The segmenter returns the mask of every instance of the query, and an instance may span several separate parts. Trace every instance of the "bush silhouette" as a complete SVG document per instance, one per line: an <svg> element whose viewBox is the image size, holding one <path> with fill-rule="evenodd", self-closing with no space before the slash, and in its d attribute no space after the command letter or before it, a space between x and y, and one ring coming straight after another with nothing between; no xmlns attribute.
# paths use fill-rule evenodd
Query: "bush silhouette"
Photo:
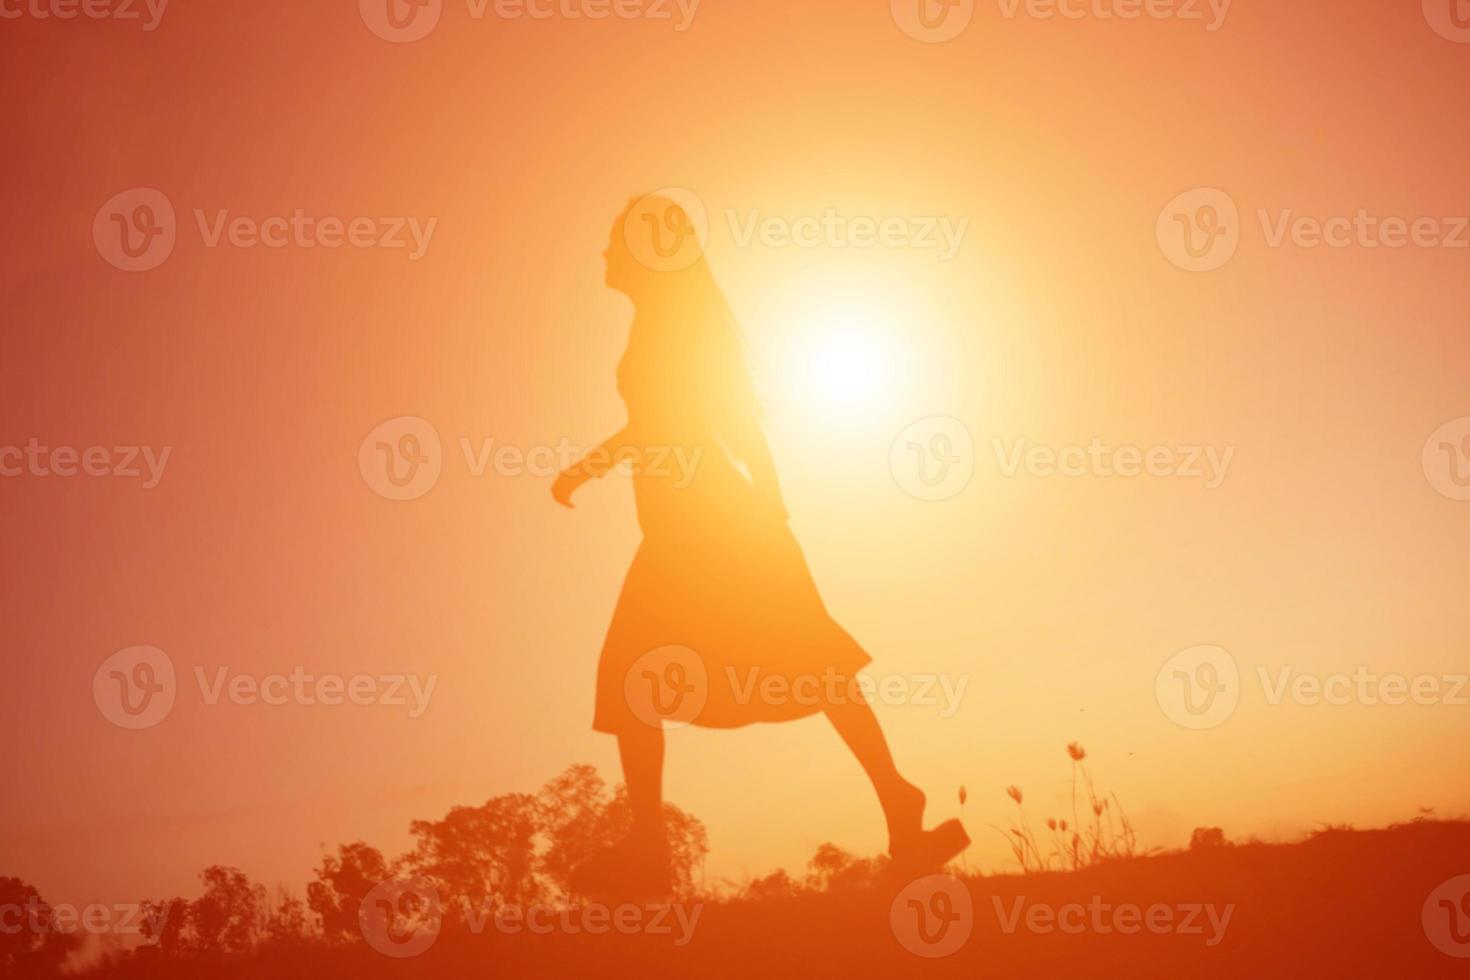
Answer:
<svg viewBox="0 0 1470 980"><path fill-rule="evenodd" d="M0 921L0 964L6 975L24 976L45 974L57 969L70 951L78 945L74 938L56 930L51 908L34 887L15 877L0 877L0 912L5 913Z"/></svg>

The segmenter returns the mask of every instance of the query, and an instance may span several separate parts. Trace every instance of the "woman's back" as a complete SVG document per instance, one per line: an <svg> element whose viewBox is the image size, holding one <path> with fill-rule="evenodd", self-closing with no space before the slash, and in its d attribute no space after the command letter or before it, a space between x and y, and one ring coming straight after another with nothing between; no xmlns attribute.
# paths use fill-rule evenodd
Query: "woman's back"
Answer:
<svg viewBox="0 0 1470 980"><path fill-rule="evenodd" d="M628 412L627 438L634 467L633 478L640 525L646 535L695 532L701 524L728 523L733 514L750 513L755 490L735 462L741 427L730 411L719 380L721 372L707 363L712 354L678 343L679 330L636 320L627 350L617 368L618 390Z"/></svg>

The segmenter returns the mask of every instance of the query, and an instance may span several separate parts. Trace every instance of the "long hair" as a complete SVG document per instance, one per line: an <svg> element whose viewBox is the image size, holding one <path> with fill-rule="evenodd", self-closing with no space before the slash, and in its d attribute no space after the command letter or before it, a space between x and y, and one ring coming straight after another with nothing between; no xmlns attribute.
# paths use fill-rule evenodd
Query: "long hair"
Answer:
<svg viewBox="0 0 1470 980"><path fill-rule="evenodd" d="M760 412L750 353L730 305L714 277L699 242L693 243L698 255L669 269L650 268L644 262L633 295L638 312L634 330L643 334L630 339L630 349L640 344L651 348L645 361L661 372L676 374L671 390L676 390L684 410L705 415L727 437L741 442L760 433ZM631 215L653 212L670 217L674 221L689 221L680 204L654 194L632 199L618 223L630 237L652 232L630 222ZM743 455L749 446L731 446Z"/></svg>

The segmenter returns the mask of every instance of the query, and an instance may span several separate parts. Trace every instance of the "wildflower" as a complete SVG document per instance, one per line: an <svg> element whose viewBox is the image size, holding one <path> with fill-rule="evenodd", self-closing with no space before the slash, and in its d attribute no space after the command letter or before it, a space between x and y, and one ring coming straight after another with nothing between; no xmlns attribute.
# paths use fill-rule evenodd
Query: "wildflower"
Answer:
<svg viewBox="0 0 1470 980"><path fill-rule="evenodd" d="M1047 825L1048 829L1054 832L1058 829L1058 821L1054 818L1049 818L1047 821Z"/></svg>
<svg viewBox="0 0 1470 980"><path fill-rule="evenodd" d="M1104 806L1102 802L1098 802L1093 804L1093 810L1095 815L1100 816L1103 811Z"/></svg>
<svg viewBox="0 0 1470 980"><path fill-rule="evenodd" d="M1076 742L1068 743L1067 750L1068 754L1073 761L1080 762L1086 758L1086 750Z"/></svg>
<svg viewBox="0 0 1470 980"><path fill-rule="evenodd" d="M1006 794L1018 804L1018 806L1021 805L1023 796L1021 790L1017 787L1013 785L1006 788Z"/></svg>
<svg viewBox="0 0 1470 980"><path fill-rule="evenodd" d="M960 806L962 807L965 805L967 798L967 792L965 786L960 786L958 796Z"/></svg>

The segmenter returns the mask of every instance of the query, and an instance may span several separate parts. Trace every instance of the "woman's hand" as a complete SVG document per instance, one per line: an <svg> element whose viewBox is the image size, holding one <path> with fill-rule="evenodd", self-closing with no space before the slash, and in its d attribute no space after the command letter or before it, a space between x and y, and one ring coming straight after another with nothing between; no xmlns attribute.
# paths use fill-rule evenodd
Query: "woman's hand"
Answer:
<svg viewBox="0 0 1470 980"><path fill-rule="evenodd" d="M551 486L551 499L563 505L568 510L572 510L572 494L575 494L577 488L587 481L587 474L575 466L569 466L557 475Z"/></svg>
<svg viewBox="0 0 1470 980"><path fill-rule="evenodd" d="M555 479L551 488L551 495L557 503L569 509L573 509L572 495L588 478L584 470L576 464L560 472Z"/></svg>
<svg viewBox="0 0 1470 980"><path fill-rule="evenodd" d="M576 490L588 480L601 477L614 465L617 453L626 445L627 427L584 455L576 462L558 474L552 485L551 494L556 502L569 509L574 508L571 499Z"/></svg>

